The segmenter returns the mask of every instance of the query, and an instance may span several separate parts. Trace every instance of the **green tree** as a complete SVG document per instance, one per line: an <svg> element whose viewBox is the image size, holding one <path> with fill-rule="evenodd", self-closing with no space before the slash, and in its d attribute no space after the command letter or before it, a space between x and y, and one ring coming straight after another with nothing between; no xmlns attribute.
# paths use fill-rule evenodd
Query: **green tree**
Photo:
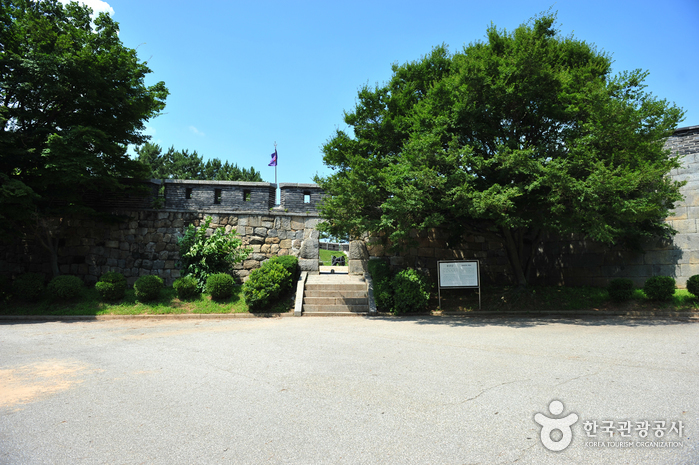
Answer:
<svg viewBox="0 0 699 465"><path fill-rule="evenodd" d="M101 14L92 21L90 9L74 3L64 6L54 0L0 0L0 215L3 219L0 226L5 232L30 229L50 253L54 275L58 274L57 253L63 227L70 217L98 214L88 200L96 194L123 191L135 184L124 179L147 177L144 165L126 156L126 145L144 143L147 137L142 134L144 122L157 115L164 107L168 91L162 82L149 87L144 84L145 76L152 71L137 58L135 50L125 47L118 38L118 25L109 15Z"/></svg>
<svg viewBox="0 0 699 465"><path fill-rule="evenodd" d="M237 164L231 165L227 160L224 164L217 157L204 162L202 157L194 151L190 154L187 150L179 151L172 147L163 155L162 149L158 144L146 143L136 149L137 159L151 168L151 177L155 179L173 179L208 180L262 182L261 174L252 167L249 170L245 168L240 169Z"/></svg>
<svg viewBox="0 0 699 465"><path fill-rule="evenodd" d="M612 75L610 57L581 40L561 36L555 28L555 17L547 13L510 32L489 27L486 41L472 43L459 53L452 54L442 45L420 60L393 67L393 76L387 85L361 88L354 111L345 113L345 121L353 130L353 136L340 130L323 146L324 163L336 171L330 176L315 178L328 195L320 210L326 219L323 229L334 236L347 233L355 237L366 231L381 233L395 248L409 244L411 231L445 226L452 234L449 243L455 247L464 233L475 232L488 235L504 243L516 284L526 285L533 255L540 249L545 233L581 233L591 239L607 243L636 242L643 236L673 234L673 230L663 221L680 197L680 183L670 181L667 174L681 163L662 147L683 116L682 110L645 92L643 82L647 74L639 70Z"/></svg>

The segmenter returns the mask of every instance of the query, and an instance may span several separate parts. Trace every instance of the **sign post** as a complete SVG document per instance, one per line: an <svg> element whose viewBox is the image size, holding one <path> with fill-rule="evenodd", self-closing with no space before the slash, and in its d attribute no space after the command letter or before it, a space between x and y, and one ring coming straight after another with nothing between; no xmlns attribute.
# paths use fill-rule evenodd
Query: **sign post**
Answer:
<svg viewBox="0 0 699 465"><path fill-rule="evenodd" d="M438 261L438 283L439 305L441 310L441 288L448 288L455 289L462 288L478 288L479 304L479 311L481 308L480 269L478 260L467 260L465 261Z"/></svg>

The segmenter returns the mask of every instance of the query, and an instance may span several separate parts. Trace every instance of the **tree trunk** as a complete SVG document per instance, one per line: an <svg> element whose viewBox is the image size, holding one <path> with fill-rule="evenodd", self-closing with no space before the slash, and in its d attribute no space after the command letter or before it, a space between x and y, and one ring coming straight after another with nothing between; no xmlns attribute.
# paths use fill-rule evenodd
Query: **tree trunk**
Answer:
<svg viewBox="0 0 699 465"><path fill-rule="evenodd" d="M502 229L506 248L516 284L520 287L524 287L527 286L527 281L522 264L520 254L523 253L523 246L521 249L518 242L513 236L511 229L504 227Z"/></svg>
<svg viewBox="0 0 699 465"><path fill-rule="evenodd" d="M524 269L524 273L527 280L531 279L531 274L530 276L535 255L538 253L539 244L541 243L543 235L543 229L539 229L536 233L532 242L531 246L531 250Z"/></svg>
<svg viewBox="0 0 699 465"><path fill-rule="evenodd" d="M52 244L54 246L49 250L50 254L50 260L52 271L53 277L59 276L60 275L60 271L58 265L58 245L57 243L55 244L56 245Z"/></svg>
<svg viewBox="0 0 699 465"><path fill-rule="evenodd" d="M60 271L58 265L58 256L59 242L61 234L62 219L55 220L58 224L52 224L51 220L41 219L37 219L35 234L41 246L49 252L51 266L53 277L60 276Z"/></svg>
<svg viewBox="0 0 699 465"><path fill-rule="evenodd" d="M50 261L53 277L60 276L60 271L58 265L58 238L47 237L43 240L39 241L42 246L49 252Z"/></svg>

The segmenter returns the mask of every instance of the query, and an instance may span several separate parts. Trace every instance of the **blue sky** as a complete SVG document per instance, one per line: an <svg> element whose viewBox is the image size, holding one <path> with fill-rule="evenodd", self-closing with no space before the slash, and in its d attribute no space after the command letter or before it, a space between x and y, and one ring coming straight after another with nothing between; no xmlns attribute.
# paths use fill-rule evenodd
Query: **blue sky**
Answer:
<svg viewBox="0 0 699 465"><path fill-rule="evenodd" d="M386 82L391 77L391 64L416 60L443 42L454 52L472 42L482 40L490 23L510 31L537 14L551 9L557 11L560 33L581 39L612 55L615 72L640 68L650 71L647 90L686 109L686 119L679 126L699 126L699 60L695 59L699 36L699 1L695 0L602 0L558 0L426 1L249 1L108 0L85 0L96 9L109 10L119 24L122 43L136 49L152 70L148 84L163 80L171 92L164 114L146 123L153 142L167 148L195 150L206 159L215 157L260 171L264 180L274 182L274 168L267 166L276 141L279 153L278 182L309 183L316 173L324 175L330 172L322 163L321 147L337 128L344 128L343 110L352 110L360 86Z"/></svg>

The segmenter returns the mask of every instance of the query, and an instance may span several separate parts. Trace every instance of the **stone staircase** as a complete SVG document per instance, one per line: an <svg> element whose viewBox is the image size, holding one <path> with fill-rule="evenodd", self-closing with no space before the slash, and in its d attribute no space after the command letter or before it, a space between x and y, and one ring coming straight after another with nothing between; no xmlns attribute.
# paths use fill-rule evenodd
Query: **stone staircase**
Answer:
<svg viewBox="0 0 699 465"><path fill-rule="evenodd" d="M364 277L345 274L322 274L308 275L305 285L302 310L303 314L346 314L369 313L368 287Z"/></svg>

